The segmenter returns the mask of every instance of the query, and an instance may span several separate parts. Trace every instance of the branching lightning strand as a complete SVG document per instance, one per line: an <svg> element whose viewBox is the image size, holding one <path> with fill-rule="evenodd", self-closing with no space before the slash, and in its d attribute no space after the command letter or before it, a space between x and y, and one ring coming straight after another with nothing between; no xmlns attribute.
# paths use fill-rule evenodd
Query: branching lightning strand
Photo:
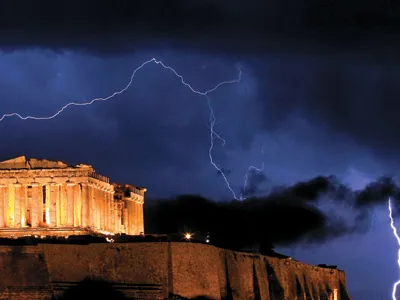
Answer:
<svg viewBox="0 0 400 300"><path fill-rule="evenodd" d="M389 214L390 222L390 226L392 229L394 237L395 237L398 244L399 249L398 250L398 258L397 263L400 269L400 238L398 234L397 229L394 224L394 220L393 216L392 211L391 199L389 198L388 202ZM397 300L396 295L397 288L400 283L400 279L393 284L392 297L393 300Z"/></svg>
<svg viewBox="0 0 400 300"><path fill-rule="evenodd" d="M212 88L203 92L197 90L184 80L184 77L177 72L174 68L163 63L162 61L153 58L144 62L132 72L132 74L128 83L124 88L104 98L103 97L95 98L87 102L71 102L65 105L55 113L49 116L32 116L30 115L24 116L16 112L4 114L0 117L0 122L9 117L16 117L22 120L26 120L30 119L37 120L47 120L54 119L66 109L72 106L86 106L91 105L96 102L109 100L125 92L130 87L137 72L139 71L147 65L151 63L155 63L172 72L175 76L179 78L182 84L188 88L195 94L206 97L209 110L210 132L210 145L208 151L208 153L211 165L220 173L228 189L236 200L243 200L245 199L242 194L238 197L231 185L224 171L216 163L213 158L213 150L216 140L219 140L224 146L226 142L215 130L215 126L216 118L209 94L215 91L222 86L235 83L240 83L242 79L242 70L238 68L238 77L232 80L220 82ZM251 170L262 171L264 167L258 168L250 166L246 174L245 179L244 190L247 186L248 174Z"/></svg>

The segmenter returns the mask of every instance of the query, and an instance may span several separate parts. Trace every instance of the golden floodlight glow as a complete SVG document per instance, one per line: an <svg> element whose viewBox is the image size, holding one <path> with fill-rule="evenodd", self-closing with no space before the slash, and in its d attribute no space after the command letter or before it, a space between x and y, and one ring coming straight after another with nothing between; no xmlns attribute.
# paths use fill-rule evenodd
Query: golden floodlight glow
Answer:
<svg viewBox="0 0 400 300"><path fill-rule="evenodd" d="M190 240L191 239L193 235L190 233L185 233L184 237L185 237L186 240Z"/></svg>
<svg viewBox="0 0 400 300"><path fill-rule="evenodd" d="M114 243L114 239L106 237L106 241L109 243Z"/></svg>

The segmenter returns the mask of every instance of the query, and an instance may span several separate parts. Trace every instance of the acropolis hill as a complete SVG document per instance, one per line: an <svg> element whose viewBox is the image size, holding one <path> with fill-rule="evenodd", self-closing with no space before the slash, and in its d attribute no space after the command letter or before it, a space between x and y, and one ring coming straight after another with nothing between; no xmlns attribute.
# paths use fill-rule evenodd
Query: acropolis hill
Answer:
<svg viewBox="0 0 400 300"><path fill-rule="evenodd" d="M76 165L68 165L60 161L55 161L33 158L27 159L24 155L16 158L0 162L0 237L33 235L44 236L66 236L98 232L114 234L123 233L131 235L137 235L144 232L143 207L145 189L139 188L125 184L112 184L107 177L97 174L91 166L82 164Z"/></svg>
<svg viewBox="0 0 400 300"><path fill-rule="evenodd" d="M21 300L90 299L201 299L320 300L349 300L344 272L335 267L307 265L285 256L281 258L228 250L197 242L172 242L168 237L161 235L144 235L143 208L145 189L123 184L111 184L108 178L100 175L89 165L69 165L59 161L31 159L21 156L0 163L0 299Z"/></svg>

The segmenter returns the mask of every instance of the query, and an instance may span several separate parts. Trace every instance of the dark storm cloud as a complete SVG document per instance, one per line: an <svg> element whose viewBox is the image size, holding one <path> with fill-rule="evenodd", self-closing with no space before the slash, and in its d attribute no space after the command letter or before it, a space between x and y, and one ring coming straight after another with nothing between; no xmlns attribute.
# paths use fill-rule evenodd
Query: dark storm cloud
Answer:
<svg viewBox="0 0 400 300"><path fill-rule="evenodd" d="M318 243L349 234L364 233L369 229L370 217L369 211L378 205L387 204L389 196L397 207L400 201L400 189L393 179L386 177L379 178L361 190L352 190L333 176L324 177L320 176L288 187L278 187L264 197L250 198L243 201L223 202L214 202L198 196L184 195L151 203L145 208L149 231L171 233L193 231L203 235L207 232L211 233L217 245L239 249L253 244L270 242L279 245L285 245L299 242ZM338 212L340 202L351 213L352 220ZM318 208L326 205L329 201L334 202L334 211L328 213Z"/></svg>
<svg viewBox="0 0 400 300"><path fill-rule="evenodd" d="M393 138L400 124L397 117L399 88L398 42L400 7L395 1L384 2L376 0L362 1L355 0L343 2L339 1L268 1L254 0L242 2L222 1L126 1L117 2L103 1L90 2L64 1L43 1L40 6L33 2L25 2L23 6L16 1L2 2L0 6L0 49L9 50L28 48L49 48L62 51L69 49L97 54L115 55L143 50L172 48L187 52L195 51L239 59L249 64L260 83L257 97L264 110L264 129L270 132L278 129L295 114L328 131L341 134L361 145L371 148L382 159L391 160L400 148L398 139ZM241 139L243 144L249 145L251 140L248 134Z"/></svg>
<svg viewBox="0 0 400 300"><path fill-rule="evenodd" d="M277 1L252 0L243 2L239 1L190 1L178 0L170 1L152 0L135 1L123 0L117 2L103 1L56 1L45 0L38 5L35 1L26 1L22 4L15 1L1 2L0 9L1 43L4 48L31 46L59 48L70 48L99 52L120 52L131 51L140 47L147 41L151 47L154 40L167 40L174 45L220 51L257 52L272 48L283 43L309 50L308 43L304 41L317 38L322 40L340 42L346 45L352 44L356 47L361 40L366 41L372 34L397 32L398 27L399 5L393 1L385 2L376 0L362 1L355 0L343 2L339 1ZM296 38L290 42L284 39L289 38Z"/></svg>
<svg viewBox="0 0 400 300"><path fill-rule="evenodd" d="M227 203L210 201L200 196L182 195L172 199L166 199L150 203L146 208L146 224L148 232L161 233L183 233L188 231L193 232L199 236L205 236L208 231L214 244L225 248L239 249L259 243L278 243L282 244L295 241L322 227L326 224L326 218L319 210L311 206L286 202L277 202L270 199L253 199L240 202L236 201Z"/></svg>
<svg viewBox="0 0 400 300"><path fill-rule="evenodd" d="M262 78L264 84L260 84L259 99L263 106L264 114L264 128L267 132L280 130L295 117L304 119L323 132L319 138L326 140L328 133L351 141L366 149L370 149L374 158L389 167L388 171L397 174L398 166L397 160L400 149L400 141L397 137L400 125L398 115L400 108L398 99L400 95L399 81L400 75L400 67L398 63L389 63L372 61L361 55L337 55L325 56L321 55L309 56L299 55L278 55L265 59L254 59L254 65L264 60L268 60L265 68L255 68L258 78Z"/></svg>

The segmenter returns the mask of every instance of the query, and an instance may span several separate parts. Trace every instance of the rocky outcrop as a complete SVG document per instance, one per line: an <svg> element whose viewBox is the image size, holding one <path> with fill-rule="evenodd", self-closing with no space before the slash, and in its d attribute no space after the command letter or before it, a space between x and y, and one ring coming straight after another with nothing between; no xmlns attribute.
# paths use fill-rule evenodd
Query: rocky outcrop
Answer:
<svg viewBox="0 0 400 300"><path fill-rule="evenodd" d="M265 300L284 299L345 300L350 299L347 293L344 271L334 269L312 266L289 259L272 258L253 254L235 252L203 244L155 242L153 243L100 244L78 245L43 244L35 246L0 246L0 266L1 270L0 283L0 299L50 299L54 297L60 299L70 299L68 295L75 295L70 298L79 299L78 295L88 289L95 295L105 289L103 294L110 293L111 288L115 299L191 299L201 297L205 299L261 299Z"/></svg>

